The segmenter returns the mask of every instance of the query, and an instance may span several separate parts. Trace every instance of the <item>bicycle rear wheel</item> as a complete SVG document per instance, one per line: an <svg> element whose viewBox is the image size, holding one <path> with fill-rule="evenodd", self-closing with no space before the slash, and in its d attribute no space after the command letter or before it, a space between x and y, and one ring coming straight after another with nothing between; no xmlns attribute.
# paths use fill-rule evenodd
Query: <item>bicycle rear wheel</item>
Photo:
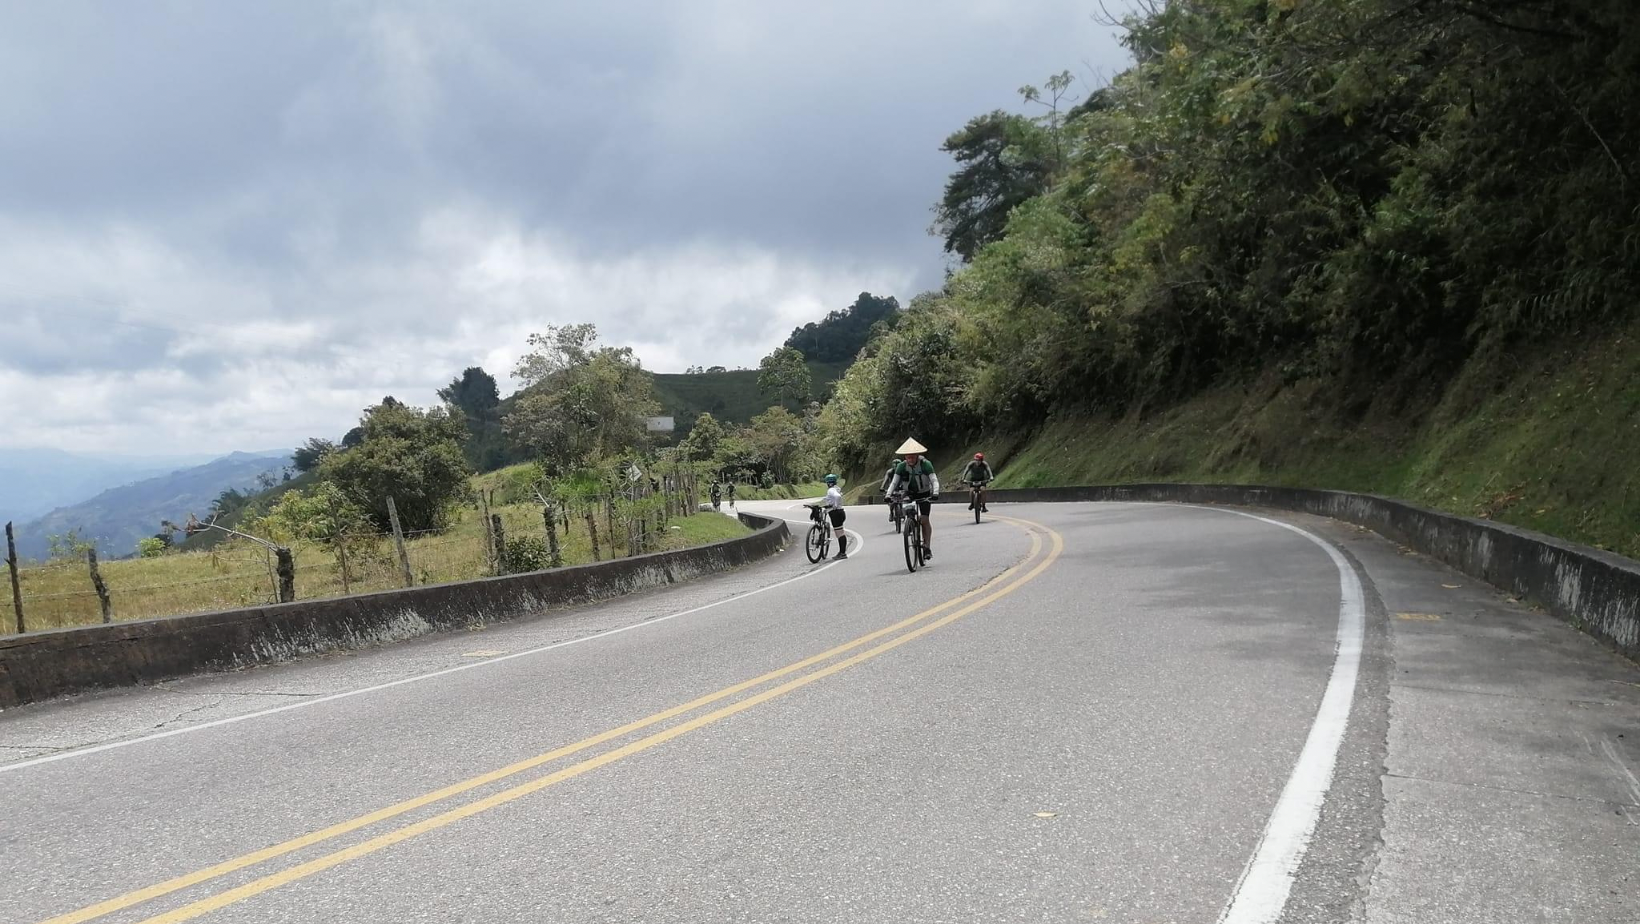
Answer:
<svg viewBox="0 0 1640 924"><path fill-rule="evenodd" d="M892 509L891 518L893 523L894 529L897 534L902 532L904 519L903 512L899 506L895 505Z"/></svg>
<svg viewBox="0 0 1640 924"><path fill-rule="evenodd" d="M906 564L910 573L915 573L922 564L920 529L919 524L915 520L906 523L902 533Z"/></svg>
<svg viewBox="0 0 1640 924"><path fill-rule="evenodd" d="M824 528L818 524L813 524L808 532L805 547L806 554L810 563L817 563L826 557L829 543L825 534Z"/></svg>

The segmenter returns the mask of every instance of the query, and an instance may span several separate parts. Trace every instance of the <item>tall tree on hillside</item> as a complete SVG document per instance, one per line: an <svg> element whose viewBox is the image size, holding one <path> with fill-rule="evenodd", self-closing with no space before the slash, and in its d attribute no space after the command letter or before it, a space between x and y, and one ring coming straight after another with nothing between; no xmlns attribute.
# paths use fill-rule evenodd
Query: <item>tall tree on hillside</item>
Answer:
<svg viewBox="0 0 1640 924"><path fill-rule="evenodd" d="M726 432L722 424L709 412L702 412L695 421L688 435L680 445L680 450L686 461L695 461L708 459L714 456Z"/></svg>
<svg viewBox="0 0 1640 924"><path fill-rule="evenodd" d="M964 128L948 137L940 149L953 156L960 166L947 182L943 195L936 209L932 232L945 238L945 251L958 254L965 263L971 262L982 246L1003 236L1011 210L1045 191L1051 178L1051 147L1045 148L1038 126L1026 117L998 110L972 119Z"/></svg>
<svg viewBox="0 0 1640 924"><path fill-rule="evenodd" d="M448 385L438 391L439 398L460 409L471 420L481 420L493 417L500 402L500 398L496 379L481 367L474 366L466 369Z"/></svg>
<svg viewBox="0 0 1640 924"><path fill-rule="evenodd" d="M801 351L808 360L828 363L848 363L854 361L861 348L878 332L892 327L897 321L900 304L892 297L878 297L862 291L852 305L839 311L832 311L820 322L812 322L794 330L785 345Z"/></svg>
<svg viewBox="0 0 1640 924"><path fill-rule="evenodd" d="M303 446L297 448L292 455L292 462L296 471L304 473L316 469L325 456L338 450L336 444L331 440L316 437L307 439Z"/></svg>
<svg viewBox="0 0 1640 924"><path fill-rule="evenodd" d="M469 434L464 446L468 459L477 470L488 471L504 465L507 459L506 444L499 417L500 397L496 379L482 368L474 366L466 369L448 385L438 391L439 397L451 406L461 410Z"/></svg>
<svg viewBox="0 0 1640 924"><path fill-rule="evenodd" d="M783 402L800 403L808 397L812 384L811 376L806 364L804 355L800 350L787 346L782 346L764 358L759 365L758 389L765 394Z"/></svg>
<svg viewBox="0 0 1640 924"><path fill-rule="evenodd" d="M460 419L443 408L424 410L394 402L370 407L361 421L362 439L352 450L328 455L319 468L324 477L333 482L350 502L367 513L378 529L389 529L388 496L393 498L404 530L427 530L445 526L451 507L467 493L470 468L462 450L466 430Z"/></svg>
<svg viewBox="0 0 1640 924"><path fill-rule="evenodd" d="M643 370L630 347L598 347L595 326L584 324L555 328L529 338L533 350L521 359L514 374L527 385L502 424L506 432L536 454L549 475L556 475L623 454L647 444L646 418L659 412L652 397L652 377Z"/></svg>

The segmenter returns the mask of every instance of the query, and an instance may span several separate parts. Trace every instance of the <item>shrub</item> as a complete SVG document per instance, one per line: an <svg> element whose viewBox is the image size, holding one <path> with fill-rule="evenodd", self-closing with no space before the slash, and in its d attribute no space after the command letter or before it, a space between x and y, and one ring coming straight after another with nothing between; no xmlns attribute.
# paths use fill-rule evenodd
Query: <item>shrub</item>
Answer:
<svg viewBox="0 0 1640 924"><path fill-rule="evenodd" d="M508 537L505 541L501 557L502 570L506 573L517 574L543 570L549 567L550 561L549 551L544 540L538 537L525 535Z"/></svg>

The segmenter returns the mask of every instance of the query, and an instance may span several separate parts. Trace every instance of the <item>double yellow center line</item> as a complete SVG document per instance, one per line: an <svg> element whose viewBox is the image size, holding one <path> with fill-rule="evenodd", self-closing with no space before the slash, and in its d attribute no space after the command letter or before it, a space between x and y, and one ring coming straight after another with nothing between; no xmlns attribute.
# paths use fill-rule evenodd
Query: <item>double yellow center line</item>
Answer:
<svg viewBox="0 0 1640 924"><path fill-rule="evenodd" d="M380 810L175 878L48 919L40 924L79 924L210 881L448 799L640 731L783 678L791 678L755 694L499 792L143 920L140 924L174 924L186 921L468 818L654 747L784 695L917 639L1009 594L1044 572L1063 553L1063 537L1040 524L999 516L995 518L1029 530L1032 548L1022 561L981 586L896 623L797 662L636 721ZM808 673L799 673L829 661L826 665ZM1045 535L1050 547L1043 556Z"/></svg>

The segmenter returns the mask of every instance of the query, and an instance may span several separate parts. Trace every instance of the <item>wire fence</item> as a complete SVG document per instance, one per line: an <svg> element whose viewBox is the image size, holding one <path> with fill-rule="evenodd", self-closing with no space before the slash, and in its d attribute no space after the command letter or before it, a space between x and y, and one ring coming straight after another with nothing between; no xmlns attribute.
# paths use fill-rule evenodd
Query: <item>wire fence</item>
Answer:
<svg viewBox="0 0 1640 924"><path fill-rule="evenodd" d="M663 488L637 483L623 492L558 498L549 506L518 504L492 506L482 497L459 511L449 526L438 530L351 533L319 540L289 543L293 599L317 599L454 581L611 559L672 547L681 531L673 521L695 514L699 501L693 485L668 481ZM280 553L275 544L251 537L235 537L207 551L173 552L158 557L100 561L85 549L45 564L13 566L24 624L20 629L9 612L1 614L0 632L32 631L271 604L281 601Z"/></svg>

